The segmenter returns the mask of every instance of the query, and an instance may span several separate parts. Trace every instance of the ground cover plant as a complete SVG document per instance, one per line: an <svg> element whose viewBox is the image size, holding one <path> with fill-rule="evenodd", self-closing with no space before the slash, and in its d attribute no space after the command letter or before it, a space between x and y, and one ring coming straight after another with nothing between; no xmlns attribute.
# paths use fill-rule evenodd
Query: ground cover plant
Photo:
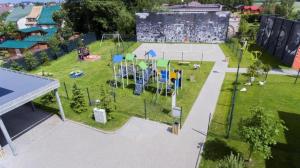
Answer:
<svg viewBox="0 0 300 168"><path fill-rule="evenodd" d="M65 112L67 118L98 128L105 130L114 130L122 126L131 116L135 116L143 118L145 117L145 103L146 101L147 115L147 119L158 121L169 124L173 124L174 120L170 115L171 105L171 96L166 97L162 94L157 96L154 94L156 90L156 83L154 82L147 87L145 92L140 96L133 95L134 85L134 80L130 78L128 86L123 89L120 87L114 90L116 102L117 103L111 105L114 106L110 112L110 119L108 123L104 125L95 122L93 118L92 111L93 106L88 106L88 111L79 113L74 112L70 107L70 103L72 96L72 87L74 82L84 95L86 103L89 104L88 100L87 89L89 90L89 96L92 102L97 99L105 100L105 98L100 95L103 90L113 91L113 87L110 87L110 82L113 78L113 72L111 62L111 54L116 53L120 53L120 46L116 52L116 44L112 41L109 40L102 43L100 48L100 42L92 43L89 47L91 53L97 55L101 55L101 60L93 62L82 61L78 61L77 56L77 51L74 51L53 61L51 61L49 65L43 65L31 72L36 74L41 72L54 74L52 77L60 80L61 84L59 91L62 98L62 102ZM211 70L213 63L211 62L194 62L202 65L199 70L194 70L193 67L194 61L189 65L179 65L177 61L173 63L171 60L171 67L175 69L183 69L184 71L183 89L178 92L177 99L177 104L183 108L183 121L187 116L207 77ZM129 53L135 50L139 45L139 43L133 42L124 42L125 53ZM68 73L78 70L83 71L84 75L79 78L70 78ZM194 82L189 80L190 75L194 76L196 81ZM69 99L67 97L64 87L64 82L68 91ZM56 108L56 104L55 103L47 105Z"/></svg>
<svg viewBox="0 0 300 168"><path fill-rule="evenodd" d="M300 167L298 160L300 159L299 141L300 123L299 125L300 113L299 105L300 97L300 84L294 84L295 78L291 76L269 75L266 83L263 87L258 84L258 80L264 80L265 76L263 75L251 86L247 86L243 85L248 81L249 76L243 75L241 76L239 82L238 90L244 87L247 87L247 92L237 92L236 106L233 117L232 130L229 139L226 139L227 119L231 103L231 99L233 87L233 83L235 79L235 74L231 73L228 73L224 82L217 106L208 135L207 140L202 159L200 168L210 168L217 167L218 161L229 155L232 153L240 153L244 158L248 158L249 154L249 145L243 142L239 134L240 129L239 124L242 118L248 118L251 116L251 112L250 108L254 106L259 106L264 108L264 114L272 117L277 120L283 120L288 130L281 129L278 138L276 139L277 144L271 147L271 153L272 157L268 160L265 160L263 156L257 152L253 153L252 162L246 163L247 167L260 168Z"/></svg>

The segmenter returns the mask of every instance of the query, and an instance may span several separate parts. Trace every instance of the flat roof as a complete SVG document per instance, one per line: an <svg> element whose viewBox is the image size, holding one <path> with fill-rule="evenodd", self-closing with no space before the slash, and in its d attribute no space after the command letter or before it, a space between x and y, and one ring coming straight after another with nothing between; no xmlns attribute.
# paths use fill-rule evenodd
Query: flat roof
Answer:
<svg viewBox="0 0 300 168"><path fill-rule="evenodd" d="M0 115L2 115L33 100L55 89L57 89L60 85L58 81L56 80L43 77L24 73L22 72L10 70L11 69L0 68L0 77L1 75L0 82Z"/></svg>

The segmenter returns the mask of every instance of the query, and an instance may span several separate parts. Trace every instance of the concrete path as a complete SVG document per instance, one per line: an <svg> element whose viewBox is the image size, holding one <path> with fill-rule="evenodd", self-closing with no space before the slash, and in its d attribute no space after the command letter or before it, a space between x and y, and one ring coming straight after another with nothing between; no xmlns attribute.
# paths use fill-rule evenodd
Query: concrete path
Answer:
<svg viewBox="0 0 300 168"><path fill-rule="evenodd" d="M104 133L90 127L70 121L62 122L55 115L14 141L18 149L19 155L15 158L8 153L6 158L0 161L0 167L11 168L83 168L100 168L98 167L121 168L195 168L198 162L198 158L201 148L205 141L206 137L209 115L214 113L225 74L227 63L223 61L225 57L218 45L191 45L193 50L206 53L203 60L215 61L215 64L193 106L191 111L178 136L171 134L168 130L168 126L164 124L134 117L130 119L124 127L114 133L110 134ZM134 52L142 54L142 50L155 49L162 52L163 48L155 48L157 44L144 44ZM171 51L178 51L178 48L185 49L189 45L173 45L169 44L163 46ZM201 57L195 58L186 57L185 60L198 60L202 59ZM176 55L170 54L167 59L178 59ZM5 150L9 152L8 147L5 145ZM143 55L138 54L139 57L143 57Z"/></svg>
<svg viewBox="0 0 300 168"><path fill-rule="evenodd" d="M280 75L289 75L296 76L298 73L298 71L291 69L272 69L269 73L269 74ZM237 68L228 68L227 67L226 72L230 72L235 73L237 72ZM247 68L240 68L240 73L247 73Z"/></svg>

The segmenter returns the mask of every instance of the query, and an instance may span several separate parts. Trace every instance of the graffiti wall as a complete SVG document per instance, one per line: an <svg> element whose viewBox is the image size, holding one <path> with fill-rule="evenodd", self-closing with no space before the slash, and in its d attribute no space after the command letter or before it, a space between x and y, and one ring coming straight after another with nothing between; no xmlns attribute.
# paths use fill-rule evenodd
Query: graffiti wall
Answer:
<svg viewBox="0 0 300 168"><path fill-rule="evenodd" d="M279 59L285 64L289 66L293 64L296 53L297 50L300 44L300 22L288 20L280 18L277 18L273 16L262 16L261 21L260 29L257 36L257 44L267 50L270 54Z"/></svg>
<svg viewBox="0 0 300 168"><path fill-rule="evenodd" d="M173 12L151 13L136 13L136 22L137 40L141 42L194 42L213 43L217 43L225 41L227 37L227 31L228 29L230 12L223 12L199 12L195 13L181 12Z"/></svg>

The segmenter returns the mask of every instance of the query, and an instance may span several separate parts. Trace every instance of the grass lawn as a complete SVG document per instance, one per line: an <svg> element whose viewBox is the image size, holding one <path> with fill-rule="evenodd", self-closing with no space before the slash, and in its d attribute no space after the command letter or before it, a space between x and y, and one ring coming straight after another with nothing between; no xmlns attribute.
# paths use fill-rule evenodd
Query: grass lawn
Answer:
<svg viewBox="0 0 300 168"><path fill-rule="evenodd" d="M232 151L241 153L246 159L248 156L248 145L240 141L238 134L238 123L242 117L246 117L250 116L249 108L254 105L257 105L265 108L266 113L271 116L284 121L289 130L287 131L283 131L278 139L278 144L272 148L272 152L273 158L269 160L264 160L259 154L255 153L253 160L248 166L252 168L281 168L285 167L292 168L300 167L300 141L300 108L299 104L300 100L300 83L294 85L295 78L289 76L269 75L267 84L264 86L255 85L248 87L248 92L238 92L236 102L236 108L234 114L231 135L230 139L225 139L227 124L227 117L230 106L233 87L233 82L235 79L235 74L228 73L224 82L217 106L208 135L205 151L210 151L202 156L201 168L215 168L217 160L221 159ZM244 76L240 76L240 80L239 90L245 86L241 85L248 79Z"/></svg>
<svg viewBox="0 0 300 168"><path fill-rule="evenodd" d="M220 48L221 48L225 55L225 56L229 58L229 67L236 68L237 68L238 64L239 57L236 51L234 53L230 48L229 43L224 43L220 44ZM250 65L255 61L254 58L253 51L259 51L263 50L257 47L252 44L247 48L249 49L245 51L242 59L241 66L242 68L246 68ZM288 68L288 67L280 63L280 61L275 58L277 57L274 57L269 54L265 51L263 51L262 55L259 59L265 64L268 64L272 66L272 68L282 69L284 68Z"/></svg>
<svg viewBox="0 0 300 168"><path fill-rule="evenodd" d="M92 107L90 107L88 111L80 114L73 112L69 105L70 101L66 97L63 85L60 87L59 92L62 98L62 101L65 112L67 118L84 123L91 126L105 130L114 130L121 127L131 116L135 116L144 118L144 99L147 103L147 117L152 120L158 121L169 124L173 123L174 119L170 116L171 106L171 96L166 97L161 95L156 98L155 94L156 90L156 82L152 83L140 97L133 94L134 86L134 80L129 80L129 85L123 90L120 86L116 91L116 102L117 110L112 113L113 118L106 125L96 123L92 117ZM101 55L101 60L93 62L79 62L77 59L77 52L74 51L54 61L52 61L50 65L40 67L31 73L38 73L42 71L49 72L54 74L54 78L59 79L61 83L65 82L68 89L69 96L71 97L71 89L73 84L76 83L83 91L88 103L86 88L89 89L91 100L99 99L100 93L100 86L104 85L108 88L113 89L109 87L108 81L113 79L113 73L111 63L111 52L114 53L115 44L111 41L105 41L100 48L100 42L95 42L89 46L91 53L94 54ZM194 71L192 65L178 65L177 62L171 62L171 67L177 69L183 69L184 71L183 89L179 91L177 98L177 105L183 107L183 119L186 118L196 98L213 66L213 62L203 62L200 70ZM126 52L132 52L141 44L133 42L125 42ZM84 71L84 76L76 79L72 79L69 77L69 73L74 70L80 70ZM197 82L192 82L187 79L193 73ZM52 108L57 106L53 103Z"/></svg>

